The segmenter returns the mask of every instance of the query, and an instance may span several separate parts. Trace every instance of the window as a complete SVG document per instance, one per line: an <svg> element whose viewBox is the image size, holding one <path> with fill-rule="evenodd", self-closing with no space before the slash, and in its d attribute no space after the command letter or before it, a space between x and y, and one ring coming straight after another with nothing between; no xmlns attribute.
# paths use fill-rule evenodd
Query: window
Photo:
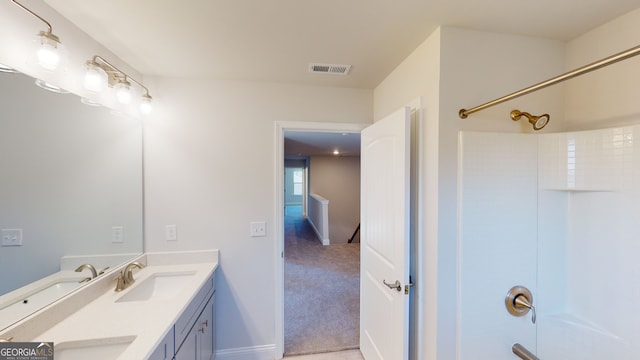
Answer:
<svg viewBox="0 0 640 360"><path fill-rule="evenodd" d="M302 184L303 182L302 169L297 169L293 171L293 191L294 195L302 195Z"/></svg>

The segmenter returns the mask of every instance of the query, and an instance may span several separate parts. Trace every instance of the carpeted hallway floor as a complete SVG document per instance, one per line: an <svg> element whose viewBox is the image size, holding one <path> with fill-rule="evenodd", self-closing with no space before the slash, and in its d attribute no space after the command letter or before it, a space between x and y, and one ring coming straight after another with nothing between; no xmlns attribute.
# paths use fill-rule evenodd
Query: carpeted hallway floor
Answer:
<svg viewBox="0 0 640 360"><path fill-rule="evenodd" d="M300 206L288 206L285 212L285 319L284 323L285 337L285 356L333 351L358 348L359 344L359 286L360 248L359 243L323 246L317 238L312 228L302 216Z"/></svg>

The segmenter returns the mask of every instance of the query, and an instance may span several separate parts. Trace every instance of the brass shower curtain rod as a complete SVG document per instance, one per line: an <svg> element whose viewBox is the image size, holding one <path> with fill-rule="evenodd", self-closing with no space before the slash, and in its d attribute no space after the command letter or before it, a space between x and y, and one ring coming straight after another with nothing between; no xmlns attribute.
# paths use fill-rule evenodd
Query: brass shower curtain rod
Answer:
<svg viewBox="0 0 640 360"><path fill-rule="evenodd" d="M502 97L467 110L468 109L459 109L459 117L463 119L467 118L468 115L484 109L507 101L530 93L584 74L607 66L615 63L635 56L640 55L640 45L627 50L571 71L531 86Z"/></svg>

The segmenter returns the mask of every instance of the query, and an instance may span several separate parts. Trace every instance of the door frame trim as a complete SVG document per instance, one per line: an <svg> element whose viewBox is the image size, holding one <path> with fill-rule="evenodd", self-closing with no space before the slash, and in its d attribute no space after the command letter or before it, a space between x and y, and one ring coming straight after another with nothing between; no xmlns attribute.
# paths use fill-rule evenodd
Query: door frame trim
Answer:
<svg viewBox="0 0 640 360"><path fill-rule="evenodd" d="M333 132L360 133L362 129L366 128L371 123L338 123L277 121L275 124L276 152L275 157L276 176L275 183L275 207L274 211L275 227L275 235L276 243L274 257L276 266L275 275L275 282L276 286L275 297L275 318L276 352L280 360L284 353L284 260L283 256L284 252L284 216L283 212L284 206L284 135L285 131Z"/></svg>

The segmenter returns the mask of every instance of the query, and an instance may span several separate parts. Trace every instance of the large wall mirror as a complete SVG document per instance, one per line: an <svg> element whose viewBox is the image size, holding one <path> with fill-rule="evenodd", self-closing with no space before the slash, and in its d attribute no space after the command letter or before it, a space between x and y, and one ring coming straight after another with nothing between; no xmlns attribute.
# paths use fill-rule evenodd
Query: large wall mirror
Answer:
<svg viewBox="0 0 640 360"><path fill-rule="evenodd" d="M84 105L76 95L55 93L37 87L33 79L23 74L0 72L0 228L2 232L0 251L0 301L0 326L1 330L66 293L63 286L47 295L45 300L38 305L36 301L24 307L11 307L11 295L22 292L22 301L25 305L36 289L25 293L32 285L57 273L67 272L81 279L92 274L87 271L73 272L78 263L90 262L98 269L112 268L143 251L142 126L141 121L114 114L107 108ZM73 285L68 287L70 291L90 281L79 282L73 276ZM21 245L16 245L16 234L21 235Z"/></svg>

